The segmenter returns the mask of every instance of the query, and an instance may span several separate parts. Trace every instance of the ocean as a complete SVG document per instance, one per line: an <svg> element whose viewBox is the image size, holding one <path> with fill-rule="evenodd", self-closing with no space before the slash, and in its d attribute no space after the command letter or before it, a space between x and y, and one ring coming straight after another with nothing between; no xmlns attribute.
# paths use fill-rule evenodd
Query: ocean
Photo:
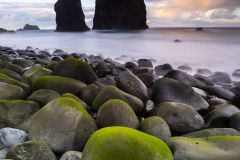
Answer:
<svg viewBox="0 0 240 160"><path fill-rule="evenodd" d="M176 67L180 65L188 65L192 67L194 71L200 68L208 68L214 71L222 71L227 72L230 74L236 69L240 69L240 29L225 29L209 28L202 31L196 31L190 28L151 28L151 29L140 31L94 31L79 33L59 33L52 30L30 31L18 31L15 33L8 33L0 34L0 45L3 46L11 46L9 47L24 49L28 46L41 49L46 49L52 53L55 49L61 49L70 53L73 52L100 55L106 58L117 58L118 61L123 62L144 58L155 59L157 64L169 63ZM173 41L177 39L182 42L177 43Z"/></svg>

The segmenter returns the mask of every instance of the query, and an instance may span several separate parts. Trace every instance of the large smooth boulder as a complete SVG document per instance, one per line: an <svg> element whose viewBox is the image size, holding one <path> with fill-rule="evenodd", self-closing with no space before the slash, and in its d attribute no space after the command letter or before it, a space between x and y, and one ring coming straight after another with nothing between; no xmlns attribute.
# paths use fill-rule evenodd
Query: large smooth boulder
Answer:
<svg viewBox="0 0 240 160"><path fill-rule="evenodd" d="M193 132L183 135L184 137L199 138L205 137L216 136L240 136L240 132L232 128L212 128L208 129L205 129L198 131Z"/></svg>
<svg viewBox="0 0 240 160"><path fill-rule="evenodd" d="M0 68L5 69L7 69L15 72L21 74L22 73L24 69L21 67L17 65L13 64L3 61L0 60Z"/></svg>
<svg viewBox="0 0 240 160"><path fill-rule="evenodd" d="M85 102L90 105L91 105L97 95L100 91L101 90L99 86L95 84L91 84L83 88L81 92L81 96L80 98Z"/></svg>
<svg viewBox="0 0 240 160"><path fill-rule="evenodd" d="M109 127L96 131L91 137L84 148L83 155L81 160L154 160L152 159L161 160L173 160L172 154L169 148L164 142L157 138L141 132L130 128L122 127Z"/></svg>
<svg viewBox="0 0 240 160"><path fill-rule="evenodd" d="M81 91L85 86L86 88L86 84L82 82L71 78L55 76L44 76L39 78L38 78L33 85L33 89L34 91L42 89L52 90L61 94L68 93L72 93L76 95L80 95Z"/></svg>
<svg viewBox="0 0 240 160"><path fill-rule="evenodd" d="M59 62L56 66L54 70L54 74L60 76L68 77L71 78L76 79L88 84L95 82L97 79L97 77L95 73L89 64L81 60L79 60L75 58L68 58L63 61Z"/></svg>
<svg viewBox="0 0 240 160"><path fill-rule="evenodd" d="M152 97L156 105L157 104L164 102L179 102L187 104L191 106L197 111L201 110L205 110L207 109L209 105L199 94L195 93L193 89L191 87L180 82L169 78L163 78L155 81L154 85L152 87Z"/></svg>
<svg viewBox="0 0 240 160"><path fill-rule="evenodd" d="M228 73L220 72L214 72L214 74L210 76L210 77L214 83L223 83L230 84L232 82L231 78Z"/></svg>
<svg viewBox="0 0 240 160"><path fill-rule="evenodd" d="M206 88L205 87L205 91L206 91L211 95L215 95L216 97L230 101L234 101L233 100L235 96L235 94L231 91L222 87L216 86L210 86Z"/></svg>
<svg viewBox="0 0 240 160"><path fill-rule="evenodd" d="M0 128L7 127L15 127L27 119L29 119L33 113L34 113L39 109L39 105L36 102L19 100L9 100L11 101L5 100L0 100Z"/></svg>
<svg viewBox="0 0 240 160"><path fill-rule="evenodd" d="M0 67L0 73L2 73L8 76L17 80L21 80L22 76L21 78L21 75L15 72L8 69L1 69Z"/></svg>
<svg viewBox="0 0 240 160"><path fill-rule="evenodd" d="M239 131L240 133L240 112L233 114L230 119L230 126L235 129Z"/></svg>
<svg viewBox="0 0 240 160"><path fill-rule="evenodd" d="M27 141L29 142L25 142L12 147L11 147L6 156L7 159L22 160L55 160L57 159L53 152L52 153L51 149L46 142L42 141Z"/></svg>
<svg viewBox="0 0 240 160"><path fill-rule="evenodd" d="M171 140L170 148L171 148L173 152L174 160L227 160L239 160L240 154L239 150L240 146L240 136L212 136L214 137L197 138L177 137L173 137Z"/></svg>
<svg viewBox="0 0 240 160"><path fill-rule="evenodd" d="M75 151L68 151L64 153L59 160L81 160L82 154L81 152Z"/></svg>
<svg viewBox="0 0 240 160"><path fill-rule="evenodd" d="M144 105L142 101L138 98L126 93L119 89L113 86L106 86L104 87L103 87L94 100L91 107L92 107L93 110L98 111L98 110L100 107L102 105L107 101L111 99L119 99L124 101L129 104L134 111L137 114L142 112L144 108Z"/></svg>
<svg viewBox="0 0 240 160"><path fill-rule="evenodd" d="M146 10L146 6L144 2L144 0L116 0L113 4L112 0L96 0L95 13L93 23L93 29L147 29L148 27L146 23L147 19L146 17L147 13Z"/></svg>
<svg viewBox="0 0 240 160"><path fill-rule="evenodd" d="M23 98L25 96L25 92L24 91L21 87L14 85L6 83L0 82L0 100L10 100Z"/></svg>
<svg viewBox="0 0 240 160"><path fill-rule="evenodd" d="M184 84L194 87L202 89L206 87L205 83L204 83L190 75L184 72L177 70L173 70L169 72L163 77L171 78L180 81L178 82L182 82Z"/></svg>
<svg viewBox="0 0 240 160"><path fill-rule="evenodd" d="M117 84L121 90L122 90L130 94L139 98L143 101L147 101L149 98L150 97L148 89L142 81L136 76L131 72L127 70L120 73L118 77L116 78L117 80Z"/></svg>
<svg viewBox="0 0 240 160"><path fill-rule="evenodd" d="M81 1L79 0L58 0L54 7L55 8L56 16L56 20L57 26L56 31L62 32L67 31L88 31L89 29L86 24L85 21L85 16L82 9Z"/></svg>
<svg viewBox="0 0 240 160"><path fill-rule="evenodd" d="M38 111L33 117L30 124L29 135L29 140L43 140L47 142L50 146L54 152L62 153L71 150L81 150L85 145L88 139L91 135L96 129L96 125L94 121L81 104L75 100L71 98L59 98L52 101Z"/></svg>
<svg viewBox="0 0 240 160"><path fill-rule="evenodd" d="M173 102L164 102L166 103L161 103L157 106L155 108L153 111L153 115L162 117L167 123L169 127L173 134L182 134L191 132L199 130L204 128L205 126L205 124L203 118L190 106L186 104Z"/></svg>
<svg viewBox="0 0 240 160"><path fill-rule="evenodd" d="M23 142L27 140L27 135L28 137L27 133L21 130L12 128L3 128L1 129L0 130L0 150L4 148L8 148L12 146L12 145L16 145Z"/></svg>
<svg viewBox="0 0 240 160"><path fill-rule="evenodd" d="M135 113L129 105L125 102L121 100L115 99L113 99L106 102L99 108L97 116L97 120L98 128L108 127L113 126L122 126L138 129L139 125L139 122L137 117Z"/></svg>
<svg viewBox="0 0 240 160"><path fill-rule="evenodd" d="M171 137L171 133L169 127L166 122L165 120L164 120L160 117L156 116L152 116L145 119L140 123L140 131L144 132L145 133L156 137L166 142L167 142L170 137Z"/></svg>
<svg viewBox="0 0 240 160"><path fill-rule="evenodd" d="M162 64L164 65L159 65L154 68L155 72L157 76L164 76L169 72L173 70L173 67L169 64Z"/></svg>
<svg viewBox="0 0 240 160"><path fill-rule="evenodd" d="M205 84L205 85L209 86L213 86L214 84L210 78L206 76L199 74L195 74L194 77L195 78L199 80Z"/></svg>
<svg viewBox="0 0 240 160"><path fill-rule="evenodd" d="M138 63L138 67L141 68L153 68L153 65L151 60L149 59L139 59L137 63Z"/></svg>

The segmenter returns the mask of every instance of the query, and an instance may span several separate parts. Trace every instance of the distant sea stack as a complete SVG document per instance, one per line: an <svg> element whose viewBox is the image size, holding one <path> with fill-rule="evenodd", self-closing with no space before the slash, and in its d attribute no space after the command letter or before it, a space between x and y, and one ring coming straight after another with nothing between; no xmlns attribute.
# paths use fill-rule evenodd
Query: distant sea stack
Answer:
<svg viewBox="0 0 240 160"><path fill-rule="evenodd" d="M18 29L18 31L25 30L40 30L40 28L36 25L25 24L25 26L21 29L22 28Z"/></svg>
<svg viewBox="0 0 240 160"><path fill-rule="evenodd" d="M147 20L146 15L147 15L146 6L144 0L96 0L95 13L93 23L93 29L130 29L134 30L141 29L147 29L148 27L146 23Z"/></svg>
<svg viewBox="0 0 240 160"><path fill-rule="evenodd" d="M89 29L85 22L85 16L82 9L81 1L79 0L58 0L56 4L55 3L56 20L57 26L56 31L62 32L69 31L88 31Z"/></svg>

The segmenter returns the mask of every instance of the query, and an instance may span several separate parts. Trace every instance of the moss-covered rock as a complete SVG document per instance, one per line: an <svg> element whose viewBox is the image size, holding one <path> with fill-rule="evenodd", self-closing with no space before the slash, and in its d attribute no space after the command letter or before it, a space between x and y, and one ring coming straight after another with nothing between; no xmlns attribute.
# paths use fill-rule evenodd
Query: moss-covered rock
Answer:
<svg viewBox="0 0 240 160"><path fill-rule="evenodd" d="M21 87L14 85L13 85L6 83L0 82L0 100L10 100L23 98L25 96L25 92L24 91Z"/></svg>
<svg viewBox="0 0 240 160"><path fill-rule="evenodd" d="M41 89L39 90L38 90L34 92L27 98L28 100L37 102L42 106L46 105L49 102L61 96L56 92L55 92L51 90Z"/></svg>
<svg viewBox="0 0 240 160"><path fill-rule="evenodd" d="M83 155L81 160L156 160L171 160L173 159L171 151L165 143L159 139L155 137L148 135L144 133L130 128L124 127L109 127L96 131L91 137L84 148Z"/></svg>
<svg viewBox="0 0 240 160"><path fill-rule="evenodd" d="M216 136L240 136L240 132L239 132L236 130L232 128L212 128L210 129L206 129L190 133L183 135L184 137L199 138L205 137Z"/></svg>
<svg viewBox="0 0 240 160"><path fill-rule="evenodd" d="M97 116L97 123L99 128L107 127L112 126L122 126L138 129L139 125L139 122L137 117L131 107L125 102L121 100L117 99L111 99L113 100L109 100L102 105L99 109Z"/></svg>
<svg viewBox="0 0 240 160"><path fill-rule="evenodd" d="M80 81L73 79L65 77L53 76L44 76L39 78L35 81L35 82L33 86L33 90L45 89L52 90L61 94L68 93L72 93L76 95L78 95L81 93L82 87L83 89L86 85L86 84Z"/></svg>
<svg viewBox="0 0 240 160"><path fill-rule="evenodd" d="M107 86L103 87L94 100L92 104L92 109L96 111L98 111L98 110L100 107L102 105L107 101L111 99L119 99L124 101L129 104L136 114L137 113L141 113L143 111L144 107L144 105L142 101L138 98L126 93L119 89L113 86Z"/></svg>
<svg viewBox="0 0 240 160"><path fill-rule="evenodd" d="M203 119L192 107L188 105L183 103L171 102L164 102L166 103L161 103L157 106L155 108L152 113L153 115L162 117L167 123L170 128L171 131L175 134L182 134L191 132L199 130L205 127L205 124Z"/></svg>
<svg viewBox="0 0 240 160"><path fill-rule="evenodd" d="M52 101L38 111L33 117L30 124L29 135L29 140L44 140L49 144L53 151L62 153L71 150L80 150L84 147L86 142L91 135L96 129L96 125L94 121L81 104L75 100L71 98L59 98Z"/></svg>
<svg viewBox="0 0 240 160"><path fill-rule="evenodd" d="M6 158L10 159L19 160L55 160L57 159L53 152L52 153L50 146L49 148L48 144L43 141L28 141L30 142L25 142L12 147L11 147L6 156Z"/></svg>
<svg viewBox="0 0 240 160"><path fill-rule="evenodd" d="M84 82L88 84L92 83L97 80L97 77L95 73L89 64L85 62L75 58L68 58L62 61L57 64L54 70L54 74L60 76L68 77L76 79Z"/></svg>
<svg viewBox="0 0 240 160"><path fill-rule="evenodd" d="M22 68L26 68L34 66L34 62L30 60L26 59L22 59L19 58L15 59L11 62L14 64L21 66Z"/></svg>
<svg viewBox="0 0 240 160"><path fill-rule="evenodd" d="M91 105L97 95L100 91L101 90L99 86L95 84L92 84L88 85L89 86L83 88L81 92L81 99L88 104Z"/></svg>
<svg viewBox="0 0 240 160"><path fill-rule="evenodd" d="M33 66L35 67L32 67L24 72L23 76L23 80L27 82L28 84L33 85L34 83L39 77L46 76L50 75L52 72L52 71L43 67L37 66Z"/></svg>
<svg viewBox="0 0 240 160"><path fill-rule="evenodd" d="M25 120L31 117L32 114L36 112L39 108L39 106L36 102L19 100L0 100L0 128L7 127L15 127L21 123Z"/></svg>
<svg viewBox="0 0 240 160"><path fill-rule="evenodd" d="M88 111L90 111L90 107L82 100L78 97L71 93L64 93L66 94L62 94L61 97L66 97L71 98L77 101Z"/></svg>
<svg viewBox="0 0 240 160"><path fill-rule="evenodd" d="M239 160L240 154L239 150L240 146L240 136L212 136L214 137L198 138L176 137L171 138L171 143L170 145L173 152L174 158L174 160Z"/></svg>
<svg viewBox="0 0 240 160"><path fill-rule="evenodd" d="M0 73L2 73L8 76L17 80L21 80L22 76L21 78L21 75L15 72L8 69L1 69L0 67Z"/></svg>
<svg viewBox="0 0 240 160"><path fill-rule="evenodd" d="M22 73L24 69L21 67L17 65L6 62L0 60L0 68L5 69L7 69L15 72L21 74Z"/></svg>
<svg viewBox="0 0 240 160"><path fill-rule="evenodd" d="M160 117L156 116L152 116L145 119L140 123L140 130L145 133L156 137L161 139L166 142L167 142L170 137L171 137L171 133L169 127L166 122L165 120L164 120Z"/></svg>

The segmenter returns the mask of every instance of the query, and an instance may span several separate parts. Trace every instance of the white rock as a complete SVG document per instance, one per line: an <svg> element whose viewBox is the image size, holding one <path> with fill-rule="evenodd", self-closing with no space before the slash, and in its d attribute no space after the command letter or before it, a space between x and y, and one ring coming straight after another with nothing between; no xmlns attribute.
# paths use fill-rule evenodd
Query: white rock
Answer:
<svg viewBox="0 0 240 160"><path fill-rule="evenodd" d="M9 149L5 148L7 149L4 149L0 150L0 159L5 159L6 157L6 155Z"/></svg>
<svg viewBox="0 0 240 160"><path fill-rule="evenodd" d="M0 149L11 147L13 145L15 145L23 142L26 141L28 135L27 134L27 133L21 130L12 128L3 128L1 129L0 130Z"/></svg>
<svg viewBox="0 0 240 160"><path fill-rule="evenodd" d="M60 159L61 160L81 160L82 154L82 152L72 151L67 151L69 152L65 152Z"/></svg>

